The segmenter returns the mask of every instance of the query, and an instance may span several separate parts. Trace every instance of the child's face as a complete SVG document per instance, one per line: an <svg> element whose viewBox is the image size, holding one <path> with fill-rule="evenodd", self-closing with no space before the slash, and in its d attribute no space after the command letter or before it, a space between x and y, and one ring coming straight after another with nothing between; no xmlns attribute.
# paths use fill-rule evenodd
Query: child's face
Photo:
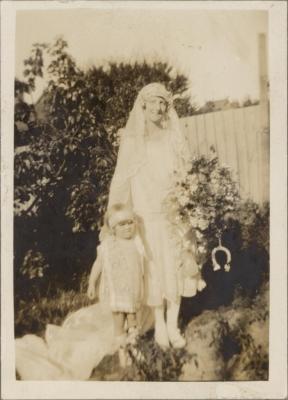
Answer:
<svg viewBox="0 0 288 400"><path fill-rule="evenodd" d="M129 212L124 212L124 211L120 213L119 214L119 220L115 226L114 226L113 230L116 237L122 239L128 239L126 240L132 239L135 233L136 226L135 223L134 215Z"/></svg>

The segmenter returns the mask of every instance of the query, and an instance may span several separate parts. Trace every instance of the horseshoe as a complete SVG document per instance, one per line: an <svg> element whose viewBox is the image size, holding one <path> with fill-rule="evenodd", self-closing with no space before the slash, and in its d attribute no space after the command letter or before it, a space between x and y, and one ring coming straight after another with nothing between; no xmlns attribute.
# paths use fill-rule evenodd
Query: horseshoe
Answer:
<svg viewBox="0 0 288 400"><path fill-rule="evenodd" d="M217 263L216 258L215 256L218 251L223 251L226 255L227 259L226 263L224 267L225 272L229 272L231 267L230 265L232 257L231 256L231 252L225 247L220 244L212 250L212 256L213 270L216 271L221 269L220 265Z"/></svg>

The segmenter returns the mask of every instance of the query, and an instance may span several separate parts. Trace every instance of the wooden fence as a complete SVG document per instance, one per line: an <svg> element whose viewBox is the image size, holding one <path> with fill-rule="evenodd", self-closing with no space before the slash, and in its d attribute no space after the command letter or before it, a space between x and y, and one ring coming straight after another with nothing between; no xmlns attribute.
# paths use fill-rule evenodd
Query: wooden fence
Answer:
<svg viewBox="0 0 288 400"><path fill-rule="evenodd" d="M249 198L259 203L269 200L269 137L267 105L263 104L260 105L226 110L193 116L181 119L181 125L187 136L192 154L198 155L209 155L211 146L214 147L219 158L220 163L231 167L233 172L234 178L238 183L240 192L243 198Z"/></svg>

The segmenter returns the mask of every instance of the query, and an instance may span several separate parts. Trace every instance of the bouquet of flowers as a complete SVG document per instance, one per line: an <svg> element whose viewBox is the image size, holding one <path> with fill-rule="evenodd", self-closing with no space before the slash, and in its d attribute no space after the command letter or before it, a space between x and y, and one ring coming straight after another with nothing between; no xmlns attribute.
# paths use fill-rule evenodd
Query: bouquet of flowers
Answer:
<svg viewBox="0 0 288 400"><path fill-rule="evenodd" d="M207 259L209 250L208 247L208 239L217 236L219 240L219 250L226 250L221 244L221 235L225 227L225 222L228 217L234 218L238 211L240 203L240 199L236 184L233 179L230 168L225 166L221 166L217 157L213 153L210 158L202 156L191 159L186 169L185 173L175 171L174 175L175 179L165 203L165 207L174 235L180 246L181 250L181 254L185 254L187 250L193 253L193 256L200 268Z"/></svg>

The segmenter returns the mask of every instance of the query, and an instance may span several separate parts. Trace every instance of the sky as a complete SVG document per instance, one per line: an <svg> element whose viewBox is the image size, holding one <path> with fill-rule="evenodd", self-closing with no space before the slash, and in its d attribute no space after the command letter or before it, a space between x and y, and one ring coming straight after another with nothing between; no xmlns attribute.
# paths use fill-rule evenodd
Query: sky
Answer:
<svg viewBox="0 0 288 400"><path fill-rule="evenodd" d="M178 71L188 77L192 102L200 106L207 101L227 98L240 101L249 96L253 99L259 98L258 33L268 33L268 19L266 11L248 10L201 10L189 9L185 10L157 9L117 9L97 9L18 11L16 22L16 58L15 73L18 78L22 78L23 60L28 57L34 42L51 42L60 34L68 43L69 51L79 66L86 68L92 65L104 65L111 60L129 62L148 60L166 61ZM40 96L46 81L39 81L33 97L34 102Z"/></svg>

